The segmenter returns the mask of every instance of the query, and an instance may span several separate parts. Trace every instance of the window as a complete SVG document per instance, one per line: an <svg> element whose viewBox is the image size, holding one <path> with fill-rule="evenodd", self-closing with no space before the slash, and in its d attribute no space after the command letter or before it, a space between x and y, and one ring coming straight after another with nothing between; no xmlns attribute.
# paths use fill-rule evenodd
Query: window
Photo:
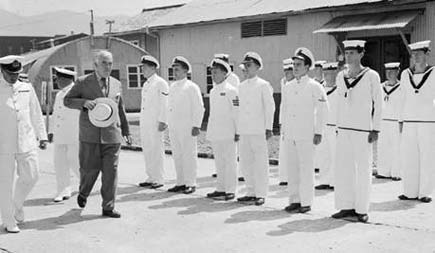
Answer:
<svg viewBox="0 0 435 253"><path fill-rule="evenodd" d="M169 68L168 69L168 81L171 81L169 82L175 81L174 73L173 72L173 68L171 67ZM192 79L192 77L191 73L188 73L187 75L187 79L190 80Z"/></svg>
<svg viewBox="0 0 435 253"><path fill-rule="evenodd" d="M258 37L266 36L283 35L287 34L287 18L282 18L280 19L267 20L259 21L255 21L245 22L241 23L241 38Z"/></svg>
<svg viewBox="0 0 435 253"><path fill-rule="evenodd" d="M211 67L209 66L207 66L206 71L206 83L207 85L206 94L209 94L211 90L213 87L213 83L211 71ZM234 70L234 65L231 64L230 66L232 71Z"/></svg>
<svg viewBox="0 0 435 253"><path fill-rule="evenodd" d="M133 40L129 41L130 43L134 45L139 47L139 40Z"/></svg>
<svg viewBox="0 0 435 253"><path fill-rule="evenodd" d="M59 65L55 66L51 66L50 69L51 82L53 85L53 91L56 91L61 89L58 85L56 78L55 67L64 68L68 70L74 71L74 72L76 71L76 67L73 65Z"/></svg>
<svg viewBox="0 0 435 253"><path fill-rule="evenodd" d="M142 74L141 67L138 65L127 65L127 78L128 88L131 89L141 88L146 80L144 76Z"/></svg>

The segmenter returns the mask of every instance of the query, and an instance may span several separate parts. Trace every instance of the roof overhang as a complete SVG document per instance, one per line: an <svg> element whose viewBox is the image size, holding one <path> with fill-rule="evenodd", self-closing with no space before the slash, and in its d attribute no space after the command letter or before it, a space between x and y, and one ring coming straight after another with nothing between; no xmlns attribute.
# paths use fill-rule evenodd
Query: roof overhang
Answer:
<svg viewBox="0 0 435 253"><path fill-rule="evenodd" d="M357 31L368 30L393 29L401 29L405 27L421 13L422 13L422 10L413 10L409 11L387 12L379 13L375 13L355 15L340 16L334 18L325 24L319 29L314 31L313 33L337 33Z"/></svg>

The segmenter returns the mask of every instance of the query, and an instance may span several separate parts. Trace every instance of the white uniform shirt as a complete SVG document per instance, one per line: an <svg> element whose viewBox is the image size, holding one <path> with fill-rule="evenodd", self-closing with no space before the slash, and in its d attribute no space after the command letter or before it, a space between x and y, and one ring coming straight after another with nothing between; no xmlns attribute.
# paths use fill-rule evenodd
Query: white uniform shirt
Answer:
<svg viewBox="0 0 435 253"><path fill-rule="evenodd" d="M201 127L204 111L204 107L202 98L200 90L197 84L194 83L186 78L172 83L169 89L169 111L168 120L170 128L183 128L183 129L195 127Z"/></svg>
<svg viewBox="0 0 435 253"><path fill-rule="evenodd" d="M399 114L399 120L408 121L435 121L435 67L426 69L425 73L418 74L414 74L408 69L403 71L401 75L401 108ZM417 87L422 80L424 75L429 72L431 71L423 85L418 89L418 93L416 93L416 89L411 85L410 78L410 74L413 78L414 82Z"/></svg>
<svg viewBox="0 0 435 253"><path fill-rule="evenodd" d="M363 131L380 130L380 123L382 115L382 91L379 74L375 71L369 68L365 68L356 78L362 76L358 83L351 89L347 89L344 79L346 70L339 72L336 79L338 100L337 115L337 126L340 128ZM348 83L352 83L356 79L350 79ZM372 117L372 111L374 108L374 114Z"/></svg>
<svg viewBox="0 0 435 253"><path fill-rule="evenodd" d="M240 80L238 76L233 72L231 72L226 79L227 82L231 85L236 88L240 85Z"/></svg>
<svg viewBox="0 0 435 253"><path fill-rule="evenodd" d="M253 135L264 134L266 129L272 130L274 117L275 105L273 97L273 90L270 83L256 76L256 77L244 80L239 87L239 98L240 102L239 111L239 134L248 135Z"/></svg>
<svg viewBox="0 0 435 253"><path fill-rule="evenodd" d="M49 126L49 132L53 133L54 143L57 144L79 144L79 117L80 111L66 107L63 102L66 95L75 83L72 83L58 92L55 98L51 123Z"/></svg>
<svg viewBox="0 0 435 253"><path fill-rule="evenodd" d="M234 137L237 132L237 122L239 102L238 99L238 90L231 85L228 81L225 81L220 84L214 86L210 92L210 114L208 122L207 131L207 139L211 141L234 139Z"/></svg>
<svg viewBox="0 0 435 253"><path fill-rule="evenodd" d="M337 113L338 99L337 86L329 87L324 86L325 90L326 91L329 108L328 112L327 121L326 121L328 125L335 126L337 122Z"/></svg>
<svg viewBox="0 0 435 253"><path fill-rule="evenodd" d="M387 82L383 82L383 101L382 118L388 120L398 120L399 116L399 110L401 102L400 92L401 86L400 88L400 83L396 83L395 85L391 86L387 85Z"/></svg>
<svg viewBox="0 0 435 253"><path fill-rule="evenodd" d="M2 120L2 124L0 134L0 154L9 154L29 152L37 147L37 139L42 140L47 140L47 136L44 122L39 102L34 90L32 84L18 81L13 85L8 84L1 76L0 79L0 113Z"/></svg>
<svg viewBox="0 0 435 253"><path fill-rule="evenodd" d="M328 107L326 94L322 86L315 80L305 75L299 80L295 78L283 86L282 101L282 109L281 113L282 123L282 129L284 138L290 138L294 140L312 140L315 133L316 134L322 134L326 123L327 113Z"/></svg>
<svg viewBox="0 0 435 253"><path fill-rule="evenodd" d="M151 127L157 131L158 122L167 123L167 113L168 103L169 87L167 82L162 78L156 74L153 74L144 84L142 91L142 98L141 103L140 122L141 126L147 126Z"/></svg>

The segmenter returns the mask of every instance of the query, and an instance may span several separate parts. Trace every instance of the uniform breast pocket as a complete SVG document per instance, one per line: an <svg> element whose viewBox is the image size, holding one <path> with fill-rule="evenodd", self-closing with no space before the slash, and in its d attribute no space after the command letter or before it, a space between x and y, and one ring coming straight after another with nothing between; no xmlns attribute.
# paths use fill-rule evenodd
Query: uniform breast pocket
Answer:
<svg viewBox="0 0 435 253"><path fill-rule="evenodd" d="M18 95L15 97L14 102L16 104L16 108L19 110L29 110L29 102L30 92L26 91L19 91Z"/></svg>

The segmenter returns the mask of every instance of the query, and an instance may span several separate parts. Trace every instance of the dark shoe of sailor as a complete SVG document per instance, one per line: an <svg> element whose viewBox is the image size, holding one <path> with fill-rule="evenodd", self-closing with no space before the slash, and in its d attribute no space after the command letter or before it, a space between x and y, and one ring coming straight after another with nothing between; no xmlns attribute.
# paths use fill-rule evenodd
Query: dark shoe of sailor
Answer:
<svg viewBox="0 0 435 253"><path fill-rule="evenodd" d="M215 192L209 193L205 196L208 198L213 198L218 197L225 196L225 192L213 191Z"/></svg>
<svg viewBox="0 0 435 253"><path fill-rule="evenodd" d="M401 178L399 177L392 177L392 179L391 177L392 181L401 181Z"/></svg>
<svg viewBox="0 0 435 253"><path fill-rule="evenodd" d="M401 200L416 200L419 198L410 198L402 194L403 195L401 195L397 197Z"/></svg>
<svg viewBox="0 0 435 253"><path fill-rule="evenodd" d="M432 198L430 197L423 197L419 199L421 202L426 203L430 203L432 200Z"/></svg>
<svg viewBox="0 0 435 253"><path fill-rule="evenodd" d="M376 177L374 178L381 179L391 179L391 177L385 176L378 174L374 176Z"/></svg>
<svg viewBox="0 0 435 253"><path fill-rule="evenodd" d="M186 187L183 193L186 194L191 194L195 192L196 191L196 187L194 186L186 186Z"/></svg>
<svg viewBox="0 0 435 253"><path fill-rule="evenodd" d="M239 202L243 202L256 201L256 197L252 196L243 196L245 197L241 197L237 198L238 203Z"/></svg>
<svg viewBox="0 0 435 253"><path fill-rule="evenodd" d="M341 219L343 218L357 216L357 215L355 211L355 209L343 209L336 213L331 216L332 218L337 219Z"/></svg>
<svg viewBox="0 0 435 253"><path fill-rule="evenodd" d="M288 206L283 209L287 212L291 212L289 213L295 212L295 211L300 209L301 207L301 203L293 203Z"/></svg>
<svg viewBox="0 0 435 253"><path fill-rule="evenodd" d="M163 184L157 183L152 183L150 187L152 189L157 189L163 187Z"/></svg>
<svg viewBox="0 0 435 253"><path fill-rule="evenodd" d="M212 175L213 178L217 178L217 174L215 173L213 174Z"/></svg>
<svg viewBox="0 0 435 253"><path fill-rule="evenodd" d="M301 206L298 210L299 213L305 213L311 211L311 207L309 206Z"/></svg>
<svg viewBox="0 0 435 253"><path fill-rule="evenodd" d="M239 177L238 180L240 182L244 182L245 181L244 177Z"/></svg>
<svg viewBox="0 0 435 253"><path fill-rule="evenodd" d="M265 198L256 198L255 203L256 206L259 206L264 204L265 202Z"/></svg>
<svg viewBox="0 0 435 253"><path fill-rule="evenodd" d="M335 189L331 186L326 184L322 184L314 187L316 188L314 189L319 190L326 190Z"/></svg>
<svg viewBox="0 0 435 253"><path fill-rule="evenodd" d="M186 186L184 185L177 185L173 187L168 189L168 192L183 192L185 190Z"/></svg>
<svg viewBox="0 0 435 253"><path fill-rule="evenodd" d="M281 182L280 181L279 186L287 186L288 184L288 182Z"/></svg>
<svg viewBox="0 0 435 253"><path fill-rule="evenodd" d="M152 187L150 186L154 183L150 182L142 182L138 184L140 187Z"/></svg>
<svg viewBox="0 0 435 253"><path fill-rule="evenodd" d="M365 223L368 222L369 217L368 214L362 214L356 213L357 218L359 222Z"/></svg>

